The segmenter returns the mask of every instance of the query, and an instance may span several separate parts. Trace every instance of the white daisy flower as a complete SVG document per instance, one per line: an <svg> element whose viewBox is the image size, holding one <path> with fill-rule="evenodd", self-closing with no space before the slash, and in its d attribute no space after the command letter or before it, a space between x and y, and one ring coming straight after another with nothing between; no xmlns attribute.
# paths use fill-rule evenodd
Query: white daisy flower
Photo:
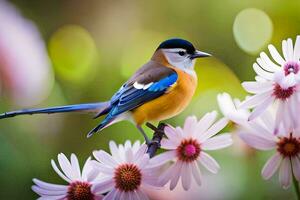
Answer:
<svg viewBox="0 0 300 200"><path fill-rule="evenodd" d="M248 109L240 109L239 106L241 103L239 99L232 99L230 95L227 93L221 93L223 94L218 94L217 99L219 107L223 115L229 120L237 124L239 124L247 122L249 117L250 113Z"/></svg>
<svg viewBox="0 0 300 200"><path fill-rule="evenodd" d="M252 123L244 129L240 130L239 136L250 146L256 149L263 150L276 150L275 154L267 161L262 170L262 177L267 180L271 178L279 168L279 181L282 187L286 189L290 186L293 174L298 181L300 181L300 129L298 128L291 132L281 127L278 134L274 135L272 130L268 129L274 124L274 120L267 119L260 123Z"/></svg>
<svg viewBox="0 0 300 200"><path fill-rule="evenodd" d="M161 148L168 150L168 151L156 156L152 159L152 166L163 164L170 161L175 161L159 178L159 182L163 185L170 181L170 189L173 190L181 177L182 186L186 191L190 188L192 179L194 179L199 186L201 183L201 173L198 164L202 164L206 168L213 173L217 173L220 167L217 161L204 151L209 150L215 150L224 148L229 146L233 143L230 134L224 134L213 137L227 125L228 120L224 118L215 123L217 113L215 112L208 113L198 121L195 116L186 119L183 129L179 127L175 128L171 126L165 127L165 133L167 137L161 140Z"/></svg>
<svg viewBox="0 0 300 200"><path fill-rule="evenodd" d="M135 153L140 149L141 145L140 141L138 140L136 141L132 144L130 140L126 140L124 144L125 145L121 144L118 145L118 147L114 141L110 141L109 144L110 152L113 152L118 151L120 155L120 153L123 153L125 156L125 152L129 149L130 149Z"/></svg>
<svg viewBox="0 0 300 200"><path fill-rule="evenodd" d="M96 194L100 194L108 192L104 199L104 200L125 199L137 200L141 200L150 199L144 191L144 187L159 187L159 186L156 180L156 176L153 175L157 173L157 167L152 167L148 165L150 160L149 156L146 152L147 147L145 144L139 147L138 151L132 150L135 148L126 148L125 153L119 150L123 149L118 147L114 142L110 142L111 155L102 150L98 151L94 151L93 154L97 161L93 161L94 167L106 177L103 180L92 186L92 190L96 192ZM126 142L124 146L126 146Z"/></svg>
<svg viewBox="0 0 300 200"><path fill-rule="evenodd" d="M53 159L51 160L51 164L56 173L64 180L70 184L66 185L62 185L47 183L37 179L32 179L35 184L31 189L40 196L39 200L75 200L79 199L94 200L100 200L103 196L100 194L95 194L91 189L92 186L97 179L98 175L98 171L94 170L91 165L91 160L89 157L85 163L81 174L79 163L76 155L72 154L70 161L67 158L63 153L58 154L58 160L61 170L57 166Z"/></svg>
<svg viewBox="0 0 300 200"><path fill-rule="evenodd" d="M283 59L273 45L269 45L269 50L276 63L275 63L268 57L266 53L262 52L257 60L257 63L254 63L253 68L257 74L256 81L244 82L242 84L246 91L255 95L245 100L240 106L241 109L246 108L255 108L249 117L249 121L263 113L269 106L276 102L278 105L278 110L276 116L276 124L280 124L281 121L287 127L289 127L291 122L295 123L295 118L297 114L295 106L300 99L299 90L300 75L299 70L300 64L299 60L300 54L300 36L297 36L296 42L294 47L291 39L283 40L282 47L284 57Z"/></svg>

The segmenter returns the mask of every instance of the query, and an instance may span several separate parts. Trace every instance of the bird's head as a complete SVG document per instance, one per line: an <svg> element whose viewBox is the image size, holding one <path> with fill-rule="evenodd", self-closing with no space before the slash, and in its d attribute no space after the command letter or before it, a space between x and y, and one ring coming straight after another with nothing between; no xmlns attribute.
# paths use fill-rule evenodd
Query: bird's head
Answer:
<svg viewBox="0 0 300 200"><path fill-rule="evenodd" d="M206 57L212 56L209 54L195 49L195 48L192 43L186 40L177 38L173 38L165 41L160 44L154 54L153 59L162 63L164 59L172 66L180 69L186 71L193 71L196 57L197 58Z"/></svg>

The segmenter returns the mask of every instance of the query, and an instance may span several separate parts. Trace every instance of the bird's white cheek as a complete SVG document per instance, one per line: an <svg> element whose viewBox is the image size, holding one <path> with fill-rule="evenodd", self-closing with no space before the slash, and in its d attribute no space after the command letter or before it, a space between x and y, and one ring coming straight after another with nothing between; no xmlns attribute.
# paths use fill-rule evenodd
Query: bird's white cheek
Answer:
<svg viewBox="0 0 300 200"><path fill-rule="evenodd" d="M173 66L177 68L183 68L185 66L184 61L185 63L185 59L183 57L179 57L178 54L171 53L167 53L167 56L166 57L169 63Z"/></svg>

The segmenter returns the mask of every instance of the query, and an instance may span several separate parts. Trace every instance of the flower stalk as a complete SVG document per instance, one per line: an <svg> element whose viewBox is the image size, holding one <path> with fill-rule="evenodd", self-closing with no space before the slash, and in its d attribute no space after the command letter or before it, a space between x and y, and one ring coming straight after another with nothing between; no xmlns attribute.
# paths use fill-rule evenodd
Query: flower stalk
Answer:
<svg viewBox="0 0 300 200"><path fill-rule="evenodd" d="M294 172L293 174L293 184L295 189L296 197L297 195L297 200L300 200L300 196L299 183L296 179L294 175Z"/></svg>

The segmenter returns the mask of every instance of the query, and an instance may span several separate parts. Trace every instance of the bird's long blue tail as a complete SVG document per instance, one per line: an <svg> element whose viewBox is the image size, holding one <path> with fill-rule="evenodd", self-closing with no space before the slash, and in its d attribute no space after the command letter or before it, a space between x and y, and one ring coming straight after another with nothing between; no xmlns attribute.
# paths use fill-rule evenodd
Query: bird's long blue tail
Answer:
<svg viewBox="0 0 300 200"><path fill-rule="evenodd" d="M106 110L109 106L109 102L97 102L99 103L94 103L80 104L63 106L51 107L47 108L29 109L24 109L15 111L7 112L0 114L0 119L14 117L20 115L24 115L43 114L64 113L65 112L92 112L97 113L106 114Z"/></svg>

